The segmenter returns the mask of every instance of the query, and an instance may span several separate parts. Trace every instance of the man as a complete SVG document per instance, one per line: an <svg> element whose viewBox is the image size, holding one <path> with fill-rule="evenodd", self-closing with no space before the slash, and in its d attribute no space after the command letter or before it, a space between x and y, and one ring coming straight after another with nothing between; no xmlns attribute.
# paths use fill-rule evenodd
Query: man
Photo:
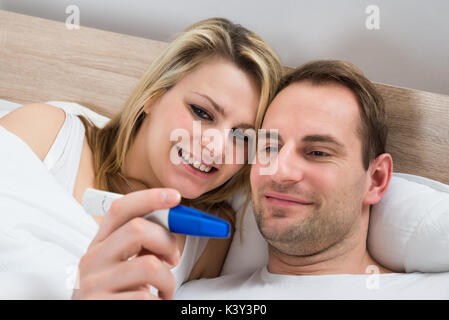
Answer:
<svg viewBox="0 0 449 320"><path fill-rule="evenodd" d="M267 266L250 274L233 274L214 279L193 281L184 285L174 296L179 299L295 299L434 298L449 297L449 283L447 275L403 274L392 273L372 259L366 247L370 210L370 206L380 201L388 187L392 172L392 158L385 151L387 131L383 101L373 85L358 69L347 63L339 61L316 61L304 65L285 77L278 94L269 107L263 123L263 129L278 129L278 141L260 139L257 150L264 150L277 161L277 171L272 175L261 175L260 170L263 166L257 163L253 165L251 172L252 198L255 217L261 233L267 242L269 259Z"/></svg>

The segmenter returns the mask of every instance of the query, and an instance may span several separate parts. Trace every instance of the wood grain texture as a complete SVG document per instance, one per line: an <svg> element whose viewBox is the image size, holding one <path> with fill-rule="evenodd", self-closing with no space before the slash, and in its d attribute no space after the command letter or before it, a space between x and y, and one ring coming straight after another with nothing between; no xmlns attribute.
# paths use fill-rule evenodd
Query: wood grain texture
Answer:
<svg viewBox="0 0 449 320"><path fill-rule="evenodd" d="M96 111L108 116L117 113L122 107L140 78L157 55L166 47L166 43L83 27L78 30L70 30L62 23L0 10L0 98L22 103L38 102L51 100L72 101L91 107Z"/></svg>
<svg viewBox="0 0 449 320"><path fill-rule="evenodd" d="M385 101L388 115L389 135L387 145L387 151L392 155L394 163L394 171L413 174L423 176L449 184L449 96L416 90L395 87L382 84L376 84Z"/></svg>
<svg viewBox="0 0 449 320"><path fill-rule="evenodd" d="M0 10L0 98L21 103L40 102L54 100L73 101L89 107L103 115L110 116L120 111L129 95L139 80L156 56L166 47L167 43L84 27L77 30L69 30L62 23ZM393 156L395 171L423 176L449 184L449 96L380 84L376 84L384 98L387 106L389 131L388 150Z"/></svg>

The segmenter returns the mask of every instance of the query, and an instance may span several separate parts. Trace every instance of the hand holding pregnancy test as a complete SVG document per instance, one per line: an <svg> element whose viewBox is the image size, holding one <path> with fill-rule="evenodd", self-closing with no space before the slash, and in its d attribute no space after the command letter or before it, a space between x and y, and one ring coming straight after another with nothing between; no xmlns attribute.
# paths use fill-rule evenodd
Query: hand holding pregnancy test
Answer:
<svg viewBox="0 0 449 320"><path fill-rule="evenodd" d="M230 225L227 221L195 209L180 205L178 205L172 208L153 211L143 216L144 219L160 224L172 232L189 235L219 238L225 238L229 237L230 231ZM83 198L83 206L86 212L92 215L99 215L104 216L108 212L112 202L120 198L124 195L115 193L89 188L85 192Z"/></svg>
<svg viewBox="0 0 449 320"><path fill-rule="evenodd" d="M158 298L146 289L149 284L158 290L158 297L164 299L172 299L176 286L176 281L170 269L179 263L181 252L175 237L165 227L141 218L150 212L166 208L172 208L179 204L181 197L178 191L170 188L153 188L130 193L114 201L100 225L97 233L79 263L79 285L73 292L72 299L153 299Z"/></svg>

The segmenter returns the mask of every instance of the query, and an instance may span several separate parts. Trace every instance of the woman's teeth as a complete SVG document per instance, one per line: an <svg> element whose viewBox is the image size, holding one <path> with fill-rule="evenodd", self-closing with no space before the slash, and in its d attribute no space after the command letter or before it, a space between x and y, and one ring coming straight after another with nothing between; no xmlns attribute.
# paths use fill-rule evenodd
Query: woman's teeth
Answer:
<svg viewBox="0 0 449 320"><path fill-rule="evenodd" d="M190 157L190 154L186 153L183 149L180 149L181 156L184 160L197 169L203 172L209 173L208 172L213 168L208 166L207 166L195 160Z"/></svg>

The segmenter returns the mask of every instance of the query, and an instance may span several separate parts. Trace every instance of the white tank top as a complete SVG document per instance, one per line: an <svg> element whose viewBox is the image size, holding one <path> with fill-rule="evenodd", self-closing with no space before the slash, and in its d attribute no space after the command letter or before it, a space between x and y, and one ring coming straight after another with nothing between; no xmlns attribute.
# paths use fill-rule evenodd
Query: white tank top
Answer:
<svg viewBox="0 0 449 320"><path fill-rule="evenodd" d="M55 177L60 184L72 195L77 174L81 155L85 132L84 125L78 117L68 111L64 104L52 103L50 104L63 109L66 115L65 120L55 140L43 162L46 167ZM177 282L177 288L187 280L194 266L204 250L208 239L203 237L186 236L186 239L183 252L181 256L180 263L175 267L172 270Z"/></svg>
<svg viewBox="0 0 449 320"><path fill-rule="evenodd" d="M67 112L64 110L66 115L65 120L53 144L43 161L44 164L62 186L72 195L78 170L81 154L84 139L85 129L80 119L76 116Z"/></svg>

